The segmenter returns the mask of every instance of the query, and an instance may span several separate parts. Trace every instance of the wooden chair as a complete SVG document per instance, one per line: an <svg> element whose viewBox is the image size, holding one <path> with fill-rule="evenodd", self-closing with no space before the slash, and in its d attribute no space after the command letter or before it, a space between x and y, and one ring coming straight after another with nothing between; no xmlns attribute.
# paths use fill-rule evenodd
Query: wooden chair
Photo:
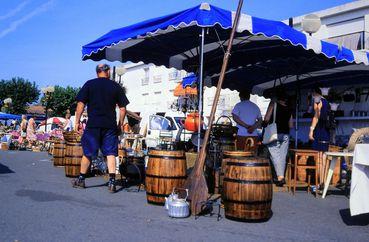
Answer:
<svg viewBox="0 0 369 242"><path fill-rule="evenodd" d="M318 177L319 167L321 156L321 152L313 150L303 149L291 149L290 152L288 164L288 190L295 194L297 185L298 171L299 169L312 170L315 172L315 195L317 198L318 183L319 185ZM314 164L310 165L301 163L301 158L302 158L305 157L307 161L310 157L314 160ZM311 177L312 176L308 175L307 188L308 186L307 192L310 192L310 183ZM294 177L292 180L292 171L293 170ZM306 182L302 182L305 186Z"/></svg>

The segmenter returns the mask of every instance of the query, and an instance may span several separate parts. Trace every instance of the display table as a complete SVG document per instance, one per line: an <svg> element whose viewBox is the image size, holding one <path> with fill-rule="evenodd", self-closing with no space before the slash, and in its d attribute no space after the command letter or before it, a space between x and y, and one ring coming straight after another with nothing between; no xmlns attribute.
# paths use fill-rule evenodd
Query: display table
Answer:
<svg viewBox="0 0 369 242"><path fill-rule="evenodd" d="M354 152L354 156L352 168L352 175L350 197L350 208L351 216L359 215L360 214L369 213L369 144L356 144Z"/></svg>
<svg viewBox="0 0 369 242"><path fill-rule="evenodd" d="M336 164L338 158L345 157L353 157L354 155L353 153L349 152L325 152L324 155L326 157L332 157L332 159L329 164L329 167L328 174L325 180L324 185L324 189L322 197L324 199L328 190L329 185L331 181Z"/></svg>

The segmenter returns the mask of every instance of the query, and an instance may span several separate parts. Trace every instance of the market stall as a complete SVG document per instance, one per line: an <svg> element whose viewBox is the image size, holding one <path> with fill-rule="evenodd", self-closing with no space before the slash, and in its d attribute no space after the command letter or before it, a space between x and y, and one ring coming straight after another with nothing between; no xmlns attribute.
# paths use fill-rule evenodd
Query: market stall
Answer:
<svg viewBox="0 0 369 242"><path fill-rule="evenodd" d="M212 86L218 85L218 79L222 79L220 72L224 55L236 14L230 11L218 8L208 4L204 3L192 8L172 14L111 31L98 39L84 46L82 50L84 60L90 59L96 61L103 60L127 62L125 61L152 63L196 73L199 77L199 104L198 111L202 117L202 99L203 85ZM257 18L241 13L234 38L232 56L227 70L223 88L229 88L233 90L239 90L253 87L260 84L273 82L275 87L278 80L295 76L297 82L303 74L312 75L317 72L359 64L368 65L368 56L366 52L355 51L316 39L304 33L298 31L280 22ZM247 157L250 155L238 154L242 157Z"/></svg>

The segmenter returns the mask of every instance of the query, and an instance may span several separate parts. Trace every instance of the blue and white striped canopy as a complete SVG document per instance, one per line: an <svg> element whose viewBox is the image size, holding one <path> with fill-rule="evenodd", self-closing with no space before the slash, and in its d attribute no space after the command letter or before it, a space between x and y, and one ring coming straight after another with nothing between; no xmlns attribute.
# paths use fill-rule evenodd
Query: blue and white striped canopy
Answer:
<svg viewBox="0 0 369 242"><path fill-rule="evenodd" d="M234 18L236 13L205 3L179 12L149 20L111 31L94 41L82 47L83 60L90 59L96 61L105 59L109 61L152 63L156 65L163 65L169 68L183 69L189 72L196 72L199 64L199 36L202 27L206 29L204 52L204 62L205 75L210 77L219 73L225 50ZM229 65L230 70L249 68L249 73L260 73L255 79L254 85L275 79L286 74L296 74L322 70L333 67L347 65L352 63L369 65L369 56L367 52L351 50L334 44L319 40L278 21L268 20L241 14L234 43L232 54ZM225 86L232 89L238 89L245 84L240 82L232 83L226 77ZM291 66L291 63L304 63L304 66ZM286 63L289 59L293 62ZM210 85L216 85L213 81Z"/></svg>

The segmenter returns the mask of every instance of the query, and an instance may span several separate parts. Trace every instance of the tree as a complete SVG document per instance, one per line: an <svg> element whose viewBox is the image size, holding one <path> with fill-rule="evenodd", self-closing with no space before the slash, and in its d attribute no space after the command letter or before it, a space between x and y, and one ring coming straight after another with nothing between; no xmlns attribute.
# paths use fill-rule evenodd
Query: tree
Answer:
<svg viewBox="0 0 369 242"><path fill-rule="evenodd" d="M10 112L16 114L22 114L26 113L26 109L28 105L38 100L40 93L35 83L36 82L31 82L23 78L17 77L10 80L0 80L0 100L2 101L7 98L12 98L12 104L8 110Z"/></svg>
<svg viewBox="0 0 369 242"><path fill-rule="evenodd" d="M52 110L50 115L55 116L64 117L68 109L69 109L72 114L72 116L75 111L75 102L76 96L79 92L79 88L75 88L68 86L66 88L59 86L55 86L55 90L47 100L45 96L40 100L45 107L47 103L47 106Z"/></svg>

